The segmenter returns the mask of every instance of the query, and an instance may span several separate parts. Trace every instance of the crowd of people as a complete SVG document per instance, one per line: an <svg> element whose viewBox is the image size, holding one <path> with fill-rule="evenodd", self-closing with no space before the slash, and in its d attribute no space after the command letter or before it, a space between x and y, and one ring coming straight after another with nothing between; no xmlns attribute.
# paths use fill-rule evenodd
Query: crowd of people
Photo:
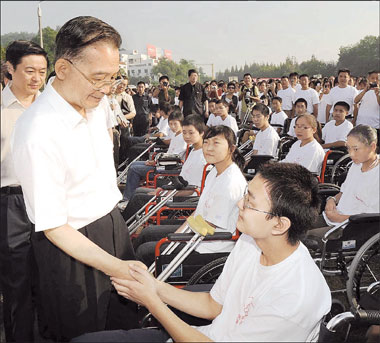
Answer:
<svg viewBox="0 0 380 343"><path fill-rule="evenodd" d="M377 153L380 120L379 71L369 71L367 76L353 77L348 69L340 69L336 75L319 78L293 72L278 79L253 78L248 72L241 81L212 80L200 84L195 68L188 71L188 83L172 89L169 76L161 75L155 88L139 80L135 88L128 87L128 79L119 72L120 35L112 26L96 18L86 16L71 19L60 28L56 38L54 74L47 76L49 64L47 53L37 44L27 41L14 41L6 49L6 63L2 69L1 128L1 184L0 279L3 297L4 325L7 341L34 341L34 307L37 307L39 332L44 337L59 341L95 342L166 341L171 338L176 341L313 341L317 339L321 320L331 309L331 294L325 280L302 241L307 233L342 222L352 214L379 213L379 157ZM242 234L237 242L202 242L192 254L200 256L205 253L226 252L229 256L222 273L209 293L187 292L155 279L146 269L154 260L154 247L159 239L173 232L182 232L185 224L145 227L136 239L131 239L125 223L156 191L141 186L147 172L156 170L153 160L131 162L154 141L159 141L169 152L185 160L179 175L190 185L201 188L204 169L207 164L214 166L207 176L194 215L200 215L217 231L235 233L237 228ZM326 150L345 147L354 162L337 196L328 198L324 212L319 211L318 180ZM242 172L245 162L237 143L252 140L252 155L269 155L278 160L278 146L282 136L294 137L295 142L283 160L263 166L249 184ZM138 330L137 304L143 304L162 325L164 330ZM209 326L193 327L181 320L166 305L197 317L212 320ZM119 187L116 180L119 165L125 161L130 162L125 186ZM182 190L181 197L193 196L194 190Z"/></svg>

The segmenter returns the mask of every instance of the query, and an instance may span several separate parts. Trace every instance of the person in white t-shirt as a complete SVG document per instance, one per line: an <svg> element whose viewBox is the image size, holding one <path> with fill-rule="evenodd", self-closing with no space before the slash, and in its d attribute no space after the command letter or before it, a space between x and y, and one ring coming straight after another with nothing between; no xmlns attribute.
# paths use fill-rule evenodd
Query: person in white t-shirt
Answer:
<svg viewBox="0 0 380 343"><path fill-rule="evenodd" d="M210 128L205 134L202 148L204 157L209 164L213 164L214 168L208 173L205 183L205 187L201 195L194 213L194 217L199 214L211 225L216 228L216 232L226 232L235 233L238 210L235 203L242 197L246 185L246 181L241 171L244 165L244 159L236 147L236 137L231 129L225 126L221 125ZM150 265L154 260L155 244L169 233L174 232L181 232L187 223L185 223L180 227L173 225L162 225L144 229L134 243L138 260L143 261L146 265ZM203 242L195 249L195 253L224 252L228 252L232 250L235 242L221 242L215 241L210 244Z"/></svg>
<svg viewBox="0 0 380 343"><path fill-rule="evenodd" d="M282 99L282 108L288 117L292 117L293 96L295 92L295 90L291 86L289 82L289 78L286 76L282 76L281 79L282 90L279 90L276 95Z"/></svg>
<svg viewBox="0 0 380 343"><path fill-rule="evenodd" d="M293 96L293 104L295 104L296 99L302 98L306 100L307 102L307 111L311 114L313 114L316 118L318 114L318 110L319 98L318 94L314 89L309 87L309 78L307 74L302 74L299 79L300 81L301 89L296 90L296 91ZM293 113L295 112L295 109L293 105Z"/></svg>
<svg viewBox="0 0 380 343"><path fill-rule="evenodd" d="M347 219L352 215L364 213L380 213L380 170L379 163L380 159L376 152L377 146L377 137L376 130L367 125L358 125L349 132L347 139L347 148L353 163L348 172L346 179L342 185L338 194L327 199L325 209L313 227L321 229L316 229L308 231L308 235L313 236L322 237L325 232L332 226L342 222Z"/></svg>
<svg viewBox="0 0 380 343"><path fill-rule="evenodd" d="M127 204L126 202L131 199L135 191L138 187L141 180L145 178L148 171L155 169L155 160L148 160L146 161L135 161L129 166L126 185L123 194L123 201L120 205L119 208L123 210ZM182 122L184 119L183 115L180 110L176 110L178 111L174 111L170 114L168 119L170 128L170 138L171 136L170 143L167 153L180 155L182 157L184 156L186 149L186 143L183 138L182 131Z"/></svg>
<svg viewBox="0 0 380 343"><path fill-rule="evenodd" d="M280 138L276 131L269 123L269 110L267 106L263 104L256 104L252 110L252 115L254 126L260 130L257 134L254 142L253 149L253 155L270 155L276 157L277 148Z"/></svg>
<svg viewBox="0 0 380 343"><path fill-rule="evenodd" d="M211 99L210 101L209 99L209 116L206 124L208 127L215 126L217 125L216 120L217 122L217 116L215 115L216 107L216 101L215 99Z"/></svg>
<svg viewBox="0 0 380 343"><path fill-rule="evenodd" d="M323 142L322 146L325 150L325 152L332 148L337 147L344 147L346 144L348 134L353 127L352 123L345 119L348 114L350 106L346 102L340 101L342 102L338 102L334 105L333 118L334 120L329 121L322 129L322 138Z"/></svg>
<svg viewBox="0 0 380 343"><path fill-rule="evenodd" d="M229 105L227 101L223 100L217 100L216 103L215 115L217 116L216 121L215 119L216 125L223 125L229 127L234 131L235 135L237 134L238 128L236 121L236 119L229 114Z"/></svg>
<svg viewBox="0 0 380 343"><path fill-rule="evenodd" d="M338 85L331 89L329 96L328 102L326 108L326 122L332 113L334 104L339 101L345 101L350 105L350 109L349 114L353 114L354 102L355 97L358 95L358 91L353 87L348 85L350 78L350 71L347 69L340 69L338 72Z"/></svg>
<svg viewBox="0 0 380 343"><path fill-rule="evenodd" d="M107 331L92 333L76 338L74 342L88 342L93 341L112 342L150 341L165 342L170 338L174 341L201 342L211 341L220 342L278 342L282 341L303 342L317 341L321 322L331 307L331 294L325 279L300 239L317 216L319 203L318 194L318 181L302 165L273 163L265 165L249 184L244 196L238 203L239 211L237 227L242 233L235 247L229 256L222 272L209 293L185 291L158 280L141 268L135 267L131 273L135 281L111 278L113 285L120 295L143 305L159 321L166 331L157 330ZM196 327L188 325L173 313L167 305L194 316L211 320L211 325Z"/></svg>
<svg viewBox="0 0 380 343"><path fill-rule="evenodd" d="M206 128L202 118L198 115L194 114L195 115L190 115L185 118L182 123L182 133L185 143L192 146L192 150L187 157L181 169L180 175L187 181L189 185L194 185L200 188L202 179L204 166L207 165L202 152L203 138ZM125 208L122 213L124 219L127 220L132 216L156 193L154 189L141 187L136 189L136 191L127 203ZM181 190L177 196L184 195L182 196L192 195L193 191Z"/></svg>
<svg viewBox="0 0 380 343"><path fill-rule="evenodd" d="M308 169L311 172L319 175L320 173L325 153L322 147L313 136L317 130L317 122L314 116L309 114L305 114L298 116L295 122L295 133L298 140L291 147L285 158L279 162L297 163Z"/></svg>
<svg viewBox="0 0 380 343"><path fill-rule="evenodd" d="M365 88L356 96L354 100L355 104L360 103L357 115L354 114L353 124L356 125L362 124L370 126L377 129L380 129L380 106L379 83L379 79L377 71L370 71L368 74L368 82Z"/></svg>
<svg viewBox="0 0 380 343"><path fill-rule="evenodd" d="M302 88L300 84L299 82L298 84L299 78L299 74L297 72L293 72L289 74L289 81L292 88L296 91Z"/></svg>
<svg viewBox="0 0 380 343"><path fill-rule="evenodd" d="M318 105L318 113L317 120L321 123L325 124L326 122L326 107L329 100L329 94L331 90L332 86L332 85L331 81L327 80L323 83L322 89L323 87L322 91L319 96L320 100L320 102ZM327 120L328 121L330 120L330 116Z"/></svg>
<svg viewBox="0 0 380 343"><path fill-rule="evenodd" d="M307 114L307 102L305 99L301 98L300 98L296 100L294 105L295 107L295 115L293 119L291 120L287 134L290 136L296 137L295 131L294 130L295 122L298 117L299 116L303 114Z"/></svg>
<svg viewBox="0 0 380 343"><path fill-rule="evenodd" d="M276 130L278 134L282 134L285 122L285 121L288 117L288 116L282 109L282 102L283 102L282 98L278 96L279 97L274 97L272 100L272 106L274 110L271 115L270 124L275 127Z"/></svg>

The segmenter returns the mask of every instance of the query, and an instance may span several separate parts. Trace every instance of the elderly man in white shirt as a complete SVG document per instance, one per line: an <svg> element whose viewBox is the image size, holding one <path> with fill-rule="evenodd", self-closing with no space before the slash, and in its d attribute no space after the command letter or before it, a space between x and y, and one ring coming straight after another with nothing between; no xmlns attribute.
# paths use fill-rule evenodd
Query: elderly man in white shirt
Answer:
<svg viewBox="0 0 380 343"><path fill-rule="evenodd" d="M48 65L47 53L38 45L29 41L14 41L7 48L6 53L7 69L12 78L2 92L1 115L1 214L0 237L0 282L2 287L4 324L6 341L32 341L34 324L32 292L32 265L33 254L30 237L33 230L33 225L27 217L22 190L14 169L10 144L11 137L16 121L21 115L35 100L39 94L39 90L45 81Z"/></svg>
<svg viewBox="0 0 380 343"><path fill-rule="evenodd" d="M40 317L41 324L45 329L44 336L60 341L66 341L79 334L100 329L130 327L137 327L136 304L121 301L112 288L109 276L120 276L129 277L129 266L136 263L128 231L116 205L122 196L117 187L115 170L113 163L112 142L107 130L106 110L109 106L105 96L114 82L119 68L119 49L122 39L113 27L96 18L87 16L73 18L63 25L56 37L55 70L56 74L37 101L21 116L15 127L12 150L16 172L23 189L28 216L35 225L35 233L31 235L39 271Z"/></svg>

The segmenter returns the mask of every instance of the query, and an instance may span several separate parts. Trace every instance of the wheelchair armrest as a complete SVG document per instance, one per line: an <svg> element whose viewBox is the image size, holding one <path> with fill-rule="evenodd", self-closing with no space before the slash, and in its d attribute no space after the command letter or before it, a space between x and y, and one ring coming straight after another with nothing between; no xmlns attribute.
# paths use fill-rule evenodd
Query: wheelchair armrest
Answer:
<svg viewBox="0 0 380 343"><path fill-rule="evenodd" d="M174 201L166 204L165 207L169 209L174 208L178 209L176 208L184 209L193 208L195 209L197 205L197 202L191 202L187 201L185 202L174 202Z"/></svg>
<svg viewBox="0 0 380 343"><path fill-rule="evenodd" d="M358 223L368 223L379 222L380 224L380 213L362 213L364 214L359 214L350 216L349 218L349 222L357 224Z"/></svg>
<svg viewBox="0 0 380 343"><path fill-rule="evenodd" d="M195 236L194 235L193 233L171 233L167 236L170 241L188 241ZM233 235L229 232L215 232L214 235L206 235L203 240L231 240Z"/></svg>
<svg viewBox="0 0 380 343"><path fill-rule="evenodd" d="M176 170L172 169L174 170L156 170L155 175L165 174L166 175L170 174L171 175L179 175L181 171L181 169Z"/></svg>

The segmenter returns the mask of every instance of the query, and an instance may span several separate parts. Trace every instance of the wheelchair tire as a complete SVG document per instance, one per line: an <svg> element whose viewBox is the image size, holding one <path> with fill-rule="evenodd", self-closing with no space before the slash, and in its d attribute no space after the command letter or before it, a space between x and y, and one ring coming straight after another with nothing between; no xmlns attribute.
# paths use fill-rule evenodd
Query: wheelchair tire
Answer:
<svg viewBox="0 0 380 343"><path fill-rule="evenodd" d="M378 233L364 243L357 252L353 260L349 269L347 285L346 285L348 301L351 307L358 308L361 295L365 293L367 289L372 283L380 280L380 233Z"/></svg>
<svg viewBox="0 0 380 343"><path fill-rule="evenodd" d="M331 175L331 183L341 186L345 179L347 175L348 171L352 164L353 163L351 159L349 154L345 154L347 155L342 156L335 164L332 170Z"/></svg>
<svg viewBox="0 0 380 343"><path fill-rule="evenodd" d="M187 285L204 284L211 284L215 283L217 279L221 274L225 263L228 257L229 256L225 256L214 260L204 266L195 273L194 274L189 280L187 284Z"/></svg>

